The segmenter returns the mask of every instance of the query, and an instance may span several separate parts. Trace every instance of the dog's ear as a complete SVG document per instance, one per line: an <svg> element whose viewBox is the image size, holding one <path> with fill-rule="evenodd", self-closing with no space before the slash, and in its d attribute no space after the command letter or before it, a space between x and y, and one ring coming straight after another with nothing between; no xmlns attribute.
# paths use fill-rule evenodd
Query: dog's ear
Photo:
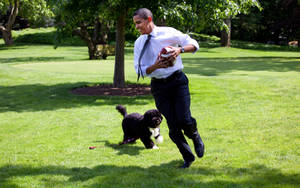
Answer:
<svg viewBox="0 0 300 188"><path fill-rule="evenodd" d="M157 110L154 111L154 112L156 115L154 116L161 118L159 119L163 120L163 117L161 113Z"/></svg>
<svg viewBox="0 0 300 188"><path fill-rule="evenodd" d="M162 121L163 119L163 117L161 113L159 112L158 112L161 119Z"/></svg>

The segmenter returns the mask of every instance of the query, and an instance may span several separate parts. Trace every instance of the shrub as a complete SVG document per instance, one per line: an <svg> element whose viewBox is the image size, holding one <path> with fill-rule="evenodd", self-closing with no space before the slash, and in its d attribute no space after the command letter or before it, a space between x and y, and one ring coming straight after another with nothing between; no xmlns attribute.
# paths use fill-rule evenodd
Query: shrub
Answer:
<svg viewBox="0 0 300 188"><path fill-rule="evenodd" d="M15 41L15 43L38 44L44 44L55 45L56 43L55 44L56 29L52 27L48 27L50 28L41 28L33 29L29 28L23 30L13 31L13 37ZM72 37L68 37L64 39L61 44L62 45L70 45L81 46L86 44L78 37L76 36Z"/></svg>

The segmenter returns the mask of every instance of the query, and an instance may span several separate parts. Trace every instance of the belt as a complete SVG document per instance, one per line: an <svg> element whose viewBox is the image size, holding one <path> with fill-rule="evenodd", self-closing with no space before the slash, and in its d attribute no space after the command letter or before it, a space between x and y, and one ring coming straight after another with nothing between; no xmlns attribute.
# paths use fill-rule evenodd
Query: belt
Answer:
<svg viewBox="0 0 300 188"><path fill-rule="evenodd" d="M181 70L178 70L176 71L169 76L165 78L158 78L152 77L151 80L155 82L168 82L174 79L178 74L182 72Z"/></svg>

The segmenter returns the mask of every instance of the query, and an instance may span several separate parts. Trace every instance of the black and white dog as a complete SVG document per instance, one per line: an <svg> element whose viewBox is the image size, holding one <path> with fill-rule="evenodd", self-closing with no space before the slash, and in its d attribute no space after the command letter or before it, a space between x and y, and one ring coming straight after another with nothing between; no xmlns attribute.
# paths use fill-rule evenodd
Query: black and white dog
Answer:
<svg viewBox="0 0 300 188"><path fill-rule="evenodd" d="M140 138L144 145L147 149L158 149L157 145L155 145L151 138L152 135L155 139L156 144L162 143L163 139L163 138L160 134L160 122L161 124L163 118L161 114L158 110L155 109L146 111L143 116L142 114L136 113L127 114L126 108L121 105L117 105L116 108L123 116L124 118L122 122L122 126L123 132L124 133L123 140L119 145L136 142L135 141Z"/></svg>

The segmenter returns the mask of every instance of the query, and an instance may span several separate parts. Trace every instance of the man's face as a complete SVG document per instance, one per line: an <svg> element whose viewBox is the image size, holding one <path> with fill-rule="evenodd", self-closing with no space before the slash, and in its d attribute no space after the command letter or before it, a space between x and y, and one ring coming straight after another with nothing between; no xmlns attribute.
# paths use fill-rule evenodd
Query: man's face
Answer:
<svg viewBox="0 0 300 188"><path fill-rule="evenodd" d="M148 19L144 19L142 18L138 15L137 15L133 17L133 21L135 24L136 29L142 34L149 34L150 32L149 25L150 21Z"/></svg>

